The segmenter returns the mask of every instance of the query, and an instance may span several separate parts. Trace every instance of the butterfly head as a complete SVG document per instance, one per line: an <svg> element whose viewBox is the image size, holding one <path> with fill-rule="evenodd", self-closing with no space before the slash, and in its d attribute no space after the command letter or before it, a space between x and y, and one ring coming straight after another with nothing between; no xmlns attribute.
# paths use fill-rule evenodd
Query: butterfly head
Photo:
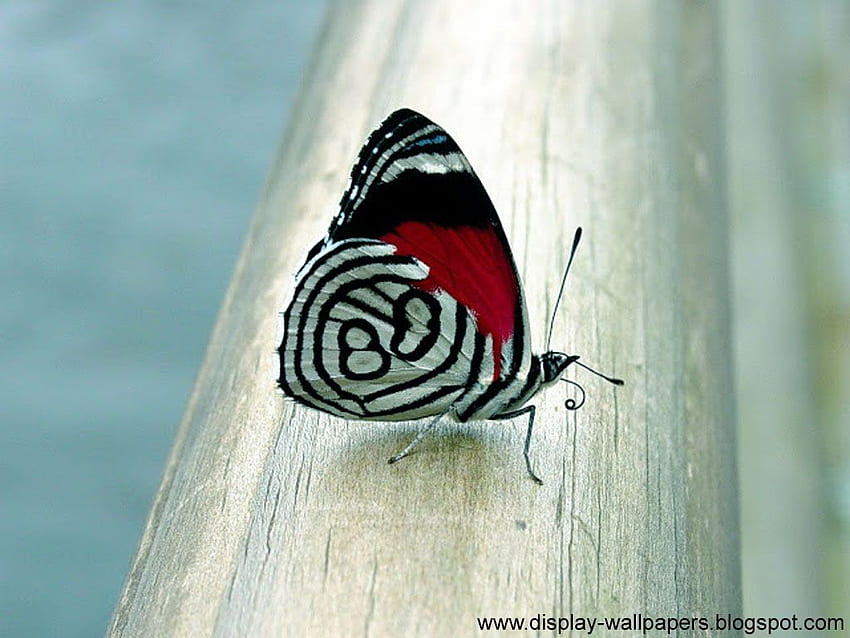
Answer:
<svg viewBox="0 0 850 638"><path fill-rule="evenodd" d="M569 355L559 352L550 351L542 354L539 357L541 372L542 385L548 385L558 380L561 376L564 370L572 363L576 362L580 357L576 355Z"/></svg>
<svg viewBox="0 0 850 638"><path fill-rule="evenodd" d="M570 364L574 363L595 374L615 385L624 385L623 380L605 375L579 361L579 355L569 355L560 352L548 351L538 356L541 370L541 378L540 385L545 386L560 380L576 387L582 393L579 402L572 398L566 401L565 406L572 411L579 408L584 404L585 394L583 387L576 382L565 378L561 376L563 372Z"/></svg>

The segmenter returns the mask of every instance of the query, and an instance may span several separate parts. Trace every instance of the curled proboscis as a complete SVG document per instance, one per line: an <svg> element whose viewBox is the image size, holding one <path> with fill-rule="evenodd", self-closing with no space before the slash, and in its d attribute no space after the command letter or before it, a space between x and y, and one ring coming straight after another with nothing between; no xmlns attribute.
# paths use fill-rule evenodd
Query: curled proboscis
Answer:
<svg viewBox="0 0 850 638"><path fill-rule="evenodd" d="M576 382L566 378L562 378L561 380L576 387L581 393L580 399L578 402L573 398L568 398L565 402L565 407L569 410L577 410L584 405L586 397L585 391L581 385Z"/></svg>

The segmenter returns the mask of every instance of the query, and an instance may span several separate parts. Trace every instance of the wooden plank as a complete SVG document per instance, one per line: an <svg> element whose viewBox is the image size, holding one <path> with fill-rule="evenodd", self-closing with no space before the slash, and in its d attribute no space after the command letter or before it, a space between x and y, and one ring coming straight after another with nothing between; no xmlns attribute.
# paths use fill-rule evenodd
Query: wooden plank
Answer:
<svg viewBox="0 0 850 638"><path fill-rule="evenodd" d="M717 19L712 5L661 2L587 3L434 0L397 3L366 0L335 4L230 287L140 547L112 622L111 635L476 635L478 616L682 616L740 612L740 597L725 235L720 154ZM544 486L529 481L521 457L525 421L444 425L406 460L389 467L385 461L411 438L418 424L348 422L283 402L274 386L276 317L307 248L324 233L363 137L388 113L399 106L416 108L447 128L463 147L499 210L524 278L534 341L541 348L572 233L578 224L586 229L552 343L628 381L620 390L578 371L589 398L581 411L566 413L562 385L540 396L533 457Z"/></svg>

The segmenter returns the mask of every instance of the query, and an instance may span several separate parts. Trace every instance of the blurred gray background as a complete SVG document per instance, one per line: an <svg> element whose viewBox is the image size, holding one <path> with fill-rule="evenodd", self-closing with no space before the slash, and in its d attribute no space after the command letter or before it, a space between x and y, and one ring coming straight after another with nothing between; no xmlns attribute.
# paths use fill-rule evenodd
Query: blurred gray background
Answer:
<svg viewBox="0 0 850 638"><path fill-rule="evenodd" d="M96 636L104 633L136 548L178 424L251 217L322 21L323 0L104 3L59 1L0 2L0 299L0 632L0 636Z"/></svg>

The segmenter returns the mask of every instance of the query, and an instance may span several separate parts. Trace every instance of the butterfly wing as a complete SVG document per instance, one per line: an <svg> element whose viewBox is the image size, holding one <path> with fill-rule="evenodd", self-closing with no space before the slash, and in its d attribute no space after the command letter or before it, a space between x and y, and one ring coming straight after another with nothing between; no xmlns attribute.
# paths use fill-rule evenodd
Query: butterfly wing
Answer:
<svg viewBox="0 0 850 638"><path fill-rule="evenodd" d="M461 420L488 416L519 395L532 367L522 290L509 246L493 205L462 151L443 129L415 111L404 109L394 112L368 138L351 173L350 182L325 239L314 247L299 275L296 294L284 317L285 334L281 349L281 386L288 395L330 412L363 418L411 418L453 410ZM403 354L406 342L417 358Z"/></svg>
<svg viewBox="0 0 850 638"><path fill-rule="evenodd" d="M494 337L496 376L515 374L522 357L512 353L505 362L501 360L501 347L524 331L526 324L523 294L512 255L500 221L490 199L463 152L445 130L424 116L408 109L393 112L370 136L352 170L348 187L340 203L340 212L331 224L324 245L347 238L362 237L376 238L396 246L399 253L417 256L431 268L430 278L421 285L446 290L473 312L483 333Z"/></svg>
<svg viewBox="0 0 850 638"><path fill-rule="evenodd" d="M448 412L465 390L471 376L478 373L492 349L465 308L448 294L427 292L415 285L428 277L428 267L414 257L398 255L392 245L377 240L351 239L333 244L305 266L297 282L292 302L284 313L284 338L280 347L281 375L279 382L285 393L306 404L340 416L389 420L411 419Z"/></svg>

